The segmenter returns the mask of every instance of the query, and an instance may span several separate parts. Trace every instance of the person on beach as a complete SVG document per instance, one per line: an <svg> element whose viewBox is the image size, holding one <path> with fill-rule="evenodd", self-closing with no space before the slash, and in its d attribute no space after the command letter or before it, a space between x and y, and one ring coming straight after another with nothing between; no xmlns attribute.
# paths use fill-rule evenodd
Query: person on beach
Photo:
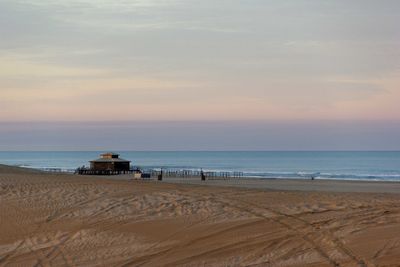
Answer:
<svg viewBox="0 0 400 267"><path fill-rule="evenodd" d="M317 172L319 173L315 173L311 174L311 180L315 180L315 178L321 173Z"/></svg>
<svg viewBox="0 0 400 267"><path fill-rule="evenodd" d="M205 178L205 175L202 169L201 170L201 180L203 181L207 180Z"/></svg>

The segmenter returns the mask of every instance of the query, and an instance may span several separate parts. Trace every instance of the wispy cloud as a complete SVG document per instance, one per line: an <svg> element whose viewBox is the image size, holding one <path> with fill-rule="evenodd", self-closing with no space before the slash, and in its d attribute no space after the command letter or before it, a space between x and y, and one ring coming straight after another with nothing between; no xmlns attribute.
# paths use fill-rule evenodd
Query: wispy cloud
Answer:
<svg viewBox="0 0 400 267"><path fill-rule="evenodd" d="M312 1L300 0L278 1L216 1L140 0L136 1L82 0L63 1L59 0L5 0L0 2L0 35L4 37L0 43L0 91L2 110L0 119L65 119L94 118L104 104L109 103L133 118L162 119L252 118L265 119L365 118L370 116L389 118L400 117L400 112L393 101L398 95L399 79L393 76L400 71L399 29L398 24L400 5L399 1ZM87 104L87 98L95 99L94 104ZM120 111L109 114L110 119Z"/></svg>

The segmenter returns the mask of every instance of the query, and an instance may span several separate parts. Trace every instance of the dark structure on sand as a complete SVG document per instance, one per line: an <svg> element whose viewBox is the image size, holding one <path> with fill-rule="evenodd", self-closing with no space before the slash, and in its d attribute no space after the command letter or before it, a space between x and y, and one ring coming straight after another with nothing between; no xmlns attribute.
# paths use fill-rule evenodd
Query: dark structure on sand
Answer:
<svg viewBox="0 0 400 267"><path fill-rule="evenodd" d="M100 155L102 156L98 159L90 161L90 168L81 167L76 170L76 173L80 174L93 175L108 175L123 174L134 173L136 170L131 170L130 161L120 158L119 159L119 154L113 153L105 153Z"/></svg>
<svg viewBox="0 0 400 267"><path fill-rule="evenodd" d="M91 170L104 171L119 171L121 172L130 170L130 161L120 158L119 159L119 154L111 153L105 153L100 155L102 156L98 159L90 161L90 168Z"/></svg>

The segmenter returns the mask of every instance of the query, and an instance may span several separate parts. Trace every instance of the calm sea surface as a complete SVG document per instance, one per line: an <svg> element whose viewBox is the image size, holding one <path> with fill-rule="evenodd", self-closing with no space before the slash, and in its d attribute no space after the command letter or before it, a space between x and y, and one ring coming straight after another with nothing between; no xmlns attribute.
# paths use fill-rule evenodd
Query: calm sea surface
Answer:
<svg viewBox="0 0 400 267"><path fill-rule="evenodd" d="M171 168L176 169L193 169L197 170L201 168L206 171L236 171L243 172L245 176L271 178L307 178L315 174L317 178L332 179L383 180L400 181L400 152L144 152L122 151L121 157L132 161L132 165L147 169ZM42 169L57 168L67 171L72 171L78 167L84 165L88 166L88 161L99 157L100 152L63 152L0 152L0 163L5 164Z"/></svg>

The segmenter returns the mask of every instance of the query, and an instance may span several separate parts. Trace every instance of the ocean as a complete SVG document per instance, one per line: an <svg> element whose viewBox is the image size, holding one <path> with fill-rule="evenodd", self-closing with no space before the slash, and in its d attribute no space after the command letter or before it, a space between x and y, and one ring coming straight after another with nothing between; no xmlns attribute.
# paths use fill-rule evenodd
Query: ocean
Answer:
<svg viewBox="0 0 400 267"><path fill-rule="evenodd" d="M223 171L242 172L247 177L270 178L286 178L309 179L312 175L319 179L368 180L400 181L400 151L374 152L364 152L314 151L304 152L276 151L257 151L217 152L213 151L191 152L157 152L113 151L120 153L120 157L132 161L132 165L145 169L155 169L166 168L173 169L198 170L202 168L205 171ZM57 151L55 152L0 152L0 163L10 165L40 169L44 170L57 169L68 172L74 171L78 166L89 165L88 161L98 158L101 152L95 151Z"/></svg>

